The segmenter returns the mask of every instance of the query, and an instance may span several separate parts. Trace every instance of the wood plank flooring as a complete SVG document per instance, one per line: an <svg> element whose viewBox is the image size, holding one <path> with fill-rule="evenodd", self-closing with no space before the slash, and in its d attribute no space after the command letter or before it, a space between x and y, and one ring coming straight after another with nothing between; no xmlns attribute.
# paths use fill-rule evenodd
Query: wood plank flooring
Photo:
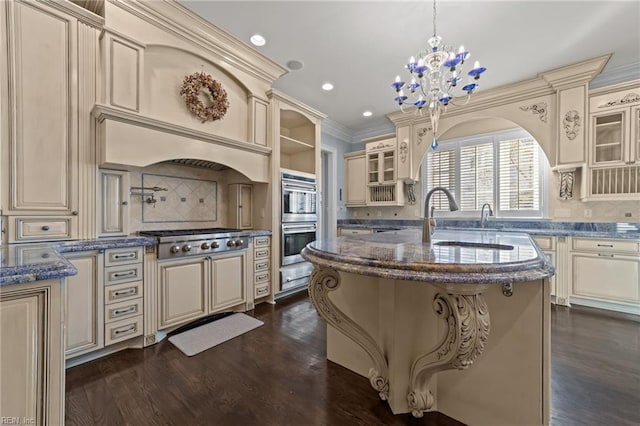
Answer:
<svg viewBox="0 0 640 426"><path fill-rule="evenodd" d="M423 419L415 419L408 415L394 416L385 402L380 401L366 379L325 360L326 325L316 314L306 295L302 294L280 301L275 305L261 304L250 314L265 322L264 326L193 357L186 357L167 340L143 350L128 350L67 370L66 425L409 425L454 426L460 423L440 413L427 413ZM640 425L640 323L622 319L614 319L580 311L556 308L552 315L552 425Z"/></svg>

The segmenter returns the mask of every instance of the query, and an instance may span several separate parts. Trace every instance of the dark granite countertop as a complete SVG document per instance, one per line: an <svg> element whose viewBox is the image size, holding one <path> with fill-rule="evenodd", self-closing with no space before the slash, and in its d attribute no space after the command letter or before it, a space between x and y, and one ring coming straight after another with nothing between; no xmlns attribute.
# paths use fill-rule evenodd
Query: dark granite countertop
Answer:
<svg viewBox="0 0 640 426"><path fill-rule="evenodd" d="M558 222L547 220L509 220L489 219L486 230L494 230L514 232L523 232L532 235L557 236L568 236L590 238L608 238L640 240L640 223L590 222ZM390 219L384 220L362 219L344 219L338 221L338 226L345 228L366 228L376 230L395 229L422 228L422 219L416 220L400 220ZM476 220L442 219L437 219L439 229L462 230L480 230L480 222Z"/></svg>
<svg viewBox="0 0 640 426"><path fill-rule="evenodd" d="M89 240L84 240L44 243L24 244L0 246L0 286L24 283L50 279L57 279L77 274L77 271L73 265L64 258L64 253L127 247L152 246L156 244L156 239L144 237L120 237Z"/></svg>
<svg viewBox="0 0 640 426"><path fill-rule="evenodd" d="M317 265L332 267L340 271L386 278L452 284L499 284L531 281L552 276L555 269L528 234L521 233L494 231L468 231L436 230L431 243L421 243L421 230L408 229L374 234L350 236L312 242L303 251L301 256ZM463 242L465 246L447 245L452 242Z"/></svg>

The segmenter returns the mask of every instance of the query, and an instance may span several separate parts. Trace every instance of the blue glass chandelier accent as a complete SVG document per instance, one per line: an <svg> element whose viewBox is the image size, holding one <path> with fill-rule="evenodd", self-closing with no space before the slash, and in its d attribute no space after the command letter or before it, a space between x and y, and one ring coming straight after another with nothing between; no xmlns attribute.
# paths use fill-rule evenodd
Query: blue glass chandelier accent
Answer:
<svg viewBox="0 0 640 426"><path fill-rule="evenodd" d="M402 81L399 74L391 85L396 93L395 101L404 113L406 106L413 107L420 115L425 108L429 113L434 137L431 146L434 150L438 148L437 134L440 115L446 111L446 107L458 99L465 98L464 103L468 103L471 95L478 87L479 77L487 70L476 61L473 68L466 72L469 81L465 84L461 83L465 73L464 68L465 62L471 54L461 45L456 52L449 46L442 44L442 38L436 34L436 1L433 0L433 35L428 41L428 48L419 53L417 61L412 55L405 67L409 73L410 83Z"/></svg>

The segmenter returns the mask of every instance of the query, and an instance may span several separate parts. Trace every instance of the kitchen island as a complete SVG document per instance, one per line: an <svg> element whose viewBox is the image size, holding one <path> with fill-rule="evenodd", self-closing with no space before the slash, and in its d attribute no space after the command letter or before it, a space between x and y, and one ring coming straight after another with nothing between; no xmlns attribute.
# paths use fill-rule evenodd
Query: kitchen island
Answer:
<svg viewBox="0 0 640 426"><path fill-rule="evenodd" d="M308 292L318 312L329 324L327 335L327 358L368 378L374 388L395 414L410 412L417 417L430 410L436 410L471 425L482 424L549 424L549 385L550 323L549 277L554 273L553 266L528 235L493 231L436 231L430 243L422 243L420 229L409 229L312 242L302 251L303 257L315 265Z"/></svg>

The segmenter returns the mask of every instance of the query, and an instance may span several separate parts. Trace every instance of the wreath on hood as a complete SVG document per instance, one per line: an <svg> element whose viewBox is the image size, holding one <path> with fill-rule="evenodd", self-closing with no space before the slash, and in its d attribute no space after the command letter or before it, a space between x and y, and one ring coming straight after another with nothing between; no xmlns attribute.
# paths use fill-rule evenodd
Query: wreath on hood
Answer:
<svg viewBox="0 0 640 426"><path fill-rule="evenodd" d="M196 73L186 76L181 87L180 93L184 98L189 111L200 119L202 123L209 121L213 121L222 119L230 106L226 92L219 81L213 79L213 77L203 72L196 72ZM207 106L200 96L203 89L210 95L210 101Z"/></svg>

